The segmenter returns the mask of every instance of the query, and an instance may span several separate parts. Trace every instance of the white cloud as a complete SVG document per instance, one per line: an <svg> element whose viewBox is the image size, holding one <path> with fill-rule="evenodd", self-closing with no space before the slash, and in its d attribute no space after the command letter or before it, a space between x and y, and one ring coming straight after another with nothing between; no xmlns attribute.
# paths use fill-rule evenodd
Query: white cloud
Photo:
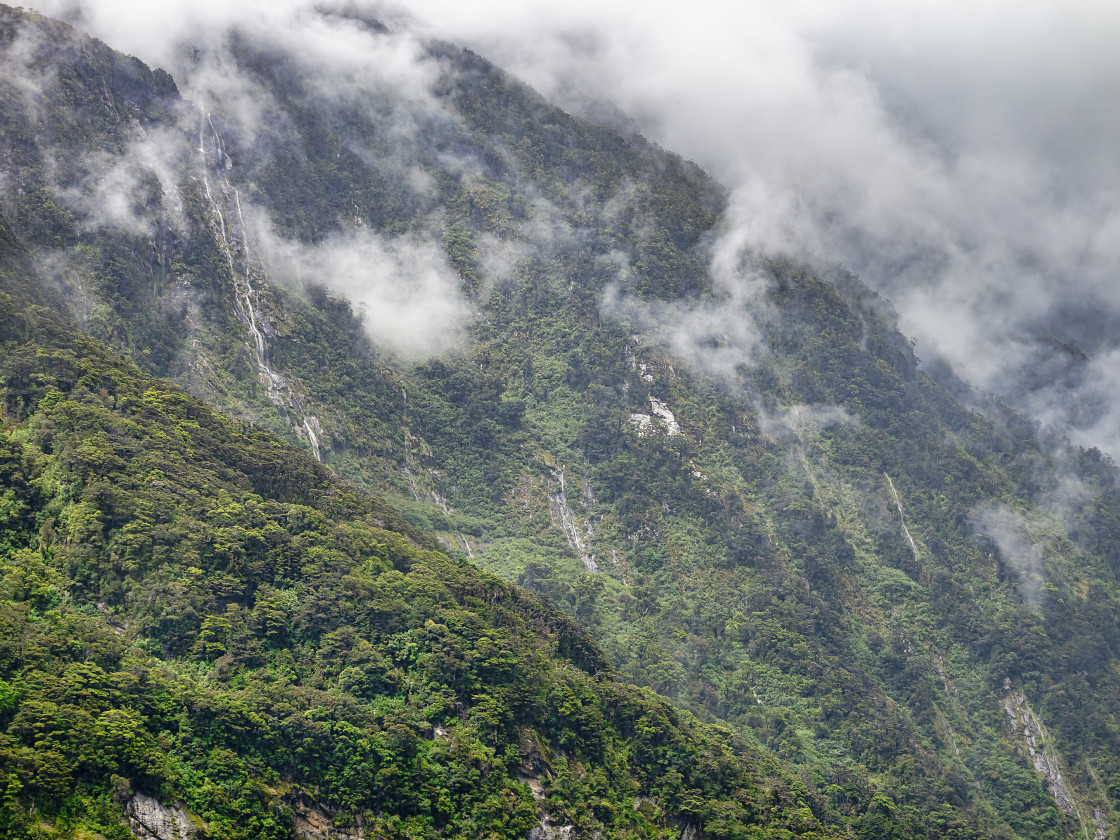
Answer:
<svg viewBox="0 0 1120 840"><path fill-rule="evenodd" d="M760 353L766 352L756 318L766 308L759 294L765 281L758 277L752 281L746 281L732 292L722 294L712 299L667 302L643 300L623 291L629 268L622 255L615 254L610 257L623 281L609 284L600 300L600 308L605 316L627 324L641 335L643 342L667 349L678 359L713 376L734 391L740 389L742 369L755 363Z"/></svg>
<svg viewBox="0 0 1120 840"><path fill-rule="evenodd" d="M86 231L108 226L119 228L135 235L149 236L153 234L152 215L148 205L149 200L158 201L163 217L180 230L185 230L187 223L179 192L179 183L185 162L191 152L182 135L168 128L148 133L138 129L136 138L128 144L120 155L98 152L91 153L82 162L87 174L80 186L62 189L60 197L76 215L80 225Z"/></svg>
<svg viewBox="0 0 1120 840"><path fill-rule="evenodd" d="M1019 389L1048 336L1081 344L1093 370L1106 372L1120 340L1120 108L1120 5L1104 0L891 3L886 0L755 0L737 4L702 0L687 5L573 0L561 4L531 0L409 0L348 6L474 47L570 109L594 111L604 102L621 107L651 138L701 163L732 189L727 237L735 254L747 247L844 264L895 302L905 332L919 336L921 353L938 352L983 390ZM358 23L311 15L312 0L179 0L151 5L125 0L91 0L80 7L83 27L116 46L176 72L186 55L175 46L238 26L296 50L309 70L329 68L321 94L367 86L398 90L414 115L429 106L430 69L414 35L380 38ZM1120 453L1120 430L1069 409L1090 396L1120 408L1120 381L1103 374L1092 379L1093 393L1051 389L1043 382L1016 396L1019 405ZM36 9L75 18L73 0L35 0Z"/></svg>
<svg viewBox="0 0 1120 840"><path fill-rule="evenodd" d="M349 299L361 317L372 341L409 358L421 358L450 350L462 342L471 315L466 301L459 292L459 279L436 242L412 236L382 237L363 228L333 235L318 245L307 245L277 236L262 213L247 211L252 246L272 278L300 288L317 284Z"/></svg>
<svg viewBox="0 0 1120 840"><path fill-rule="evenodd" d="M1047 581L1043 546L1034 540L1027 522L1022 515L1004 506L992 503L976 507L972 515L972 523L975 533L996 543L1003 565L1013 572L1021 595L1034 610L1041 608L1041 592Z"/></svg>
<svg viewBox="0 0 1120 840"><path fill-rule="evenodd" d="M1046 336L1078 341L1099 368L1116 348L1120 311L1120 122L1120 6L1098 0L1051 2L890 3L883 0L721 3L709 0L684 7L641 3L448 3L443 0L412 0L406 5L437 33L469 42L567 107L589 110L596 99L608 99L630 114L653 139L700 162L732 188L730 235L756 248L845 265L897 303L903 330L919 336L927 354L934 347L983 390L1016 388ZM1080 421L1068 410L1069 396L1038 387L1017 403L1073 430ZM1081 430L1120 453L1120 432L1095 423ZM1120 384L1107 377L1093 386L1120 407Z"/></svg>
<svg viewBox="0 0 1120 840"><path fill-rule="evenodd" d="M819 433L823 429L837 425L859 425L859 421L841 407L819 404L799 404L779 407L772 412L756 404L760 422L760 428L765 435L780 440L796 440L803 441Z"/></svg>

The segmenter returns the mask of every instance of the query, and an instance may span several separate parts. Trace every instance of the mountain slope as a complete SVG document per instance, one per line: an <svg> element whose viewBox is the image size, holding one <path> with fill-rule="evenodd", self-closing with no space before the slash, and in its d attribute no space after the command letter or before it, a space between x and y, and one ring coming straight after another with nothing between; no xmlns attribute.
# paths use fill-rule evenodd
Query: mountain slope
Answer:
<svg viewBox="0 0 1120 840"><path fill-rule="evenodd" d="M842 270L815 273L789 260L765 260L739 249L717 185L697 168L641 140L572 119L476 56L447 45L412 45L418 86L387 85L371 63L361 85L348 72L316 77L299 51L269 35L236 31L222 45L204 44L179 86L206 101L204 110L180 99L169 80L49 22L7 12L5 147L8 178L2 200L39 266L57 280L82 328L225 411L306 446L341 476L391 496L409 522L489 570L546 595L591 632L618 673L756 741L798 776L819 817L863 836L1108 836L1120 793L1117 659L1116 472L1100 453L1039 444L1034 427L994 404L975 414L927 376L884 303ZM324 24L361 37L372 56L405 37L343 14ZM412 287L451 304L431 311L393 295Z"/></svg>
<svg viewBox="0 0 1120 840"><path fill-rule="evenodd" d="M4 557L0 582L0 755L5 797L0 823L6 837L66 835L78 827L122 837L125 812L134 830L155 812L206 837L287 837L327 821L345 836L523 836L541 822L622 836L678 836L685 825L715 837L782 829L813 833L822 827L801 800L808 795L745 743L682 714L650 694L616 682L601 653L578 626L527 594L436 552L390 508L339 483L313 459L256 430L239 428L173 386L144 374L17 292L28 286L25 261L8 248L0 308L3 396Z"/></svg>

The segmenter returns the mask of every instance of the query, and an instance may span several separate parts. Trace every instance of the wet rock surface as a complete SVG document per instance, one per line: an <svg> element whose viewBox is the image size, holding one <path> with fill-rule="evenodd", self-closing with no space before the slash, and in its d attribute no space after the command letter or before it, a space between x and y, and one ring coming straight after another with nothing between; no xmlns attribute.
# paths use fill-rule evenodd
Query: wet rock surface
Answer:
<svg viewBox="0 0 1120 840"><path fill-rule="evenodd" d="M152 797L138 792L129 799L125 810L130 829L137 840L187 840L194 836L189 815L181 805L164 805Z"/></svg>

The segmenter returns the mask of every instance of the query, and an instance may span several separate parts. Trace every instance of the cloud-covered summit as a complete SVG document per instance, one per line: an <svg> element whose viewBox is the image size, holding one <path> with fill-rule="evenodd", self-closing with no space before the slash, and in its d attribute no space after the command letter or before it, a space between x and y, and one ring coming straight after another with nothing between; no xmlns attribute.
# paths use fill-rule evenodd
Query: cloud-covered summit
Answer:
<svg viewBox="0 0 1120 840"><path fill-rule="evenodd" d="M124 0L38 0L33 5L175 74L187 57L180 45L242 27L292 47L309 68L332 66L331 79L376 80L423 103L428 84L418 39L433 35L469 45L516 74L568 109L590 114L623 113L652 139L702 164L732 189L726 234L752 249L847 267L896 304L904 331L919 338L919 355L944 358L979 388L1003 393L1033 416L1071 432L1078 442L1120 452L1120 378L1112 373L1120 341L1120 109L1120 6L1095 0L1067 4L1006 2L893 4L878 0L722 3L709 0L684 7L582 0L566 3L409 0L400 4L350 2L337 20L306 0L138 4ZM387 21L401 37L374 41L363 28L363 16Z"/></svg>
<svg viewBox="0 0 1120 840"><path fill-rule="evenodd" d="M692 3L687 10L635 3L451 4L436 0L411 0L407 6L440 35L464 39L567 107L596 114L604 100L628 114L655 140L701 163L732 188L730 221L744 241L761 250L846 266L896 303L904 332L918 336L923 357L942 356L980 389L1007 393L1020 408L1072 432L1079 442L1120 450L1120 427L1115 422L1120 386L1112 371L1120 314L1120 112L1111 105L1120 99L1120 7L1103 2L894 4L884 2ZM1059 381L1031 375L1040 368L1063 364L1071 341L1086 354L1080 368Z"/></svg>

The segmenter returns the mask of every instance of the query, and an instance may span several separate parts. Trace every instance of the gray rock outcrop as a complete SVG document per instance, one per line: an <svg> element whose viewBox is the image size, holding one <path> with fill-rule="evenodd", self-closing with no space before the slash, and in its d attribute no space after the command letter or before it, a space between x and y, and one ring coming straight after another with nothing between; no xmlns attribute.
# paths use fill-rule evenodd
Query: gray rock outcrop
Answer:
<svg viewBox="0 0 1120 840"><path fill-rule="evenodd" d="M181 805L164 805L154 798L142 793L136 793L128 800L125 810L131 831L138 840L188 840L194 836L190 816Z"/></svg>

